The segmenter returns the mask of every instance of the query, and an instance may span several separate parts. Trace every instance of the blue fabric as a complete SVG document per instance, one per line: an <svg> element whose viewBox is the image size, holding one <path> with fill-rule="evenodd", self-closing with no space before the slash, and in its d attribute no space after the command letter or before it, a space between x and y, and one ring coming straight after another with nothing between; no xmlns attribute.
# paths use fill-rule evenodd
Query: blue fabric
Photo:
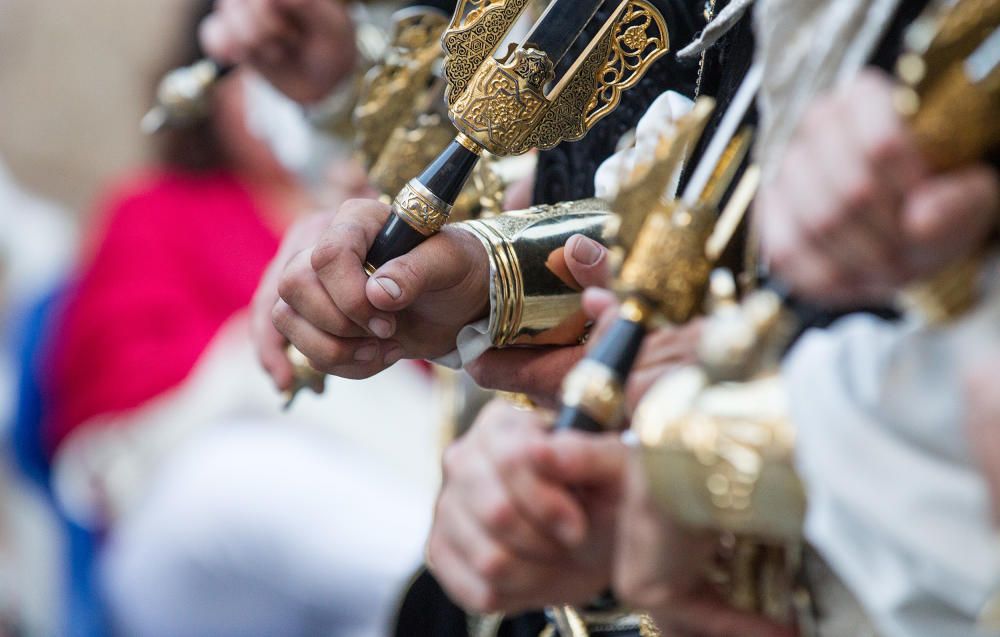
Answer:
<svg viewBox="0 0 1000 637"><path fill-rule="evenodd" d="M42 428L46 406L44 388L46 350L50 343L51 321L63 296L63 288L57 288L47 295L15 321L11 332L16 338L13 349L18 370L15 416L8 442L18 467L25 476L41 488L61 523L65 549L64 597L63 620L60 635L67 637L110 637L106 626L97 575L100 538L98 534L75 523L66 517L56 504L51 487L51 465L43 444Z"/></svg>

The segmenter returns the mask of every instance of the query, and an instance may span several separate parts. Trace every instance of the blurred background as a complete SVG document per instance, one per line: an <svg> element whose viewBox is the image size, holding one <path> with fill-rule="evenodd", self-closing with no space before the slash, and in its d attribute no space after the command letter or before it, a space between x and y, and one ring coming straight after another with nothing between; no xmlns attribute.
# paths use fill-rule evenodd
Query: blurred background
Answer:
<svg viewBox="0 0 1000 637"><path fill-rule="evenodd" d="M384 634L403 585L420 563L438 471L440 424L427 367L401 364L367 383L329 381L327 395L300 397L291 413L281 412L282 397L257 362L245 309L285 230L317 209L369 191L346 143L311 129L301 110L251 74L239 70L215 87L209 112L196 124L148 139L138 129L164 71L200 60L195 27L211 8L211 0L0 0L0 637L136 635L339 635L341 625ZM383 38L393 2L365 8L364 20ZM387 425L360 429L355 423L375 419ZM400 399L390 404L377 399L388 391Z"/></svg>
<svg viewBox="0 0 1000 637"><path fill-rule="evenodd" d="M13 416L16 367L12 325L24 320L28 307L62 276L77 251L78 230L93 214L95 196L109 180L144 162L150 151L136 124L150 102L156 75L164 69L167 52L177 38L188 2L181 0L66 0L39 2L32 0L0 0L0 335L4 336L0 350L0 425L8 435ZM0 635L56 635L62 604L62 539L43 492L12 467L10 455L4 453L0 476Z"/></svg>

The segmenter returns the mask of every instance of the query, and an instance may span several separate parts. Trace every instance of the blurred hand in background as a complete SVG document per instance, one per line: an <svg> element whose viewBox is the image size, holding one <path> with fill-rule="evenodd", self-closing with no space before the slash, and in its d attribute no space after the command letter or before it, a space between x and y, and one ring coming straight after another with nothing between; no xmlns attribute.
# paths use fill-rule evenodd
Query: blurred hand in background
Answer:
<svg viewBox="0 0 1000 637"><path fill-rule="evenodd" d="M1000 202L1000 180L995 169L983 163L940 174L932 174L905 123L893 105L893 81L881 71L866 71L843 89L818 98L810 108L786 152L776 178L763 186L754 212L761 231L763 255L773 272L803 298L829 305L851 305L890 301L901 286L932 274L980 245L995 222Z"/></svg>
<svg viewBox="0 0 1000 637"><path fill-rule="evenodd" d="M480 415L470 431L447 450L444 460L444 477L428 547L428 562L436 577L461 607L478 612L516 611L563 603L586 604L610 585L611 555L624 449L616 436L597 436L575 432L548 433L540 414L518 410L503 401L494 401Z"/></svg>
<svg viewBox="0 0 1000 637"><path fill-rule="evenodd" d="M220 63L249 65L290 98L303 103L317 102L327 96L354 67L357 55L354 39L354 29L347 3L339 0L220 0L212 14L201 23L200 41L207 55Z"/></svg>

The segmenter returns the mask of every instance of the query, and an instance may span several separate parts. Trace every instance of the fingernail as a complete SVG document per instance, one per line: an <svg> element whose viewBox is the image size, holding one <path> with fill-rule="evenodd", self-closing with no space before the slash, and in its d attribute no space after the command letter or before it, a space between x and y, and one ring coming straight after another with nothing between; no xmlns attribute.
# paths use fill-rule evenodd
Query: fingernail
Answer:
<svg viewBox="0 0 1000 637"><path fill-rule="evenodd" d="M377 345L367 345L356 350L354 356L355 361L362 362L370 362L374 359L378 351Z"/></svg>
<svg viewBox="0 0 1000 637"><path fill-rule="evenodd" d="M397 283L391 279L384 277L375 278L376 283L391 297L394 299L398 299L401 294L401 290Z"/></svg>
<svg viewBox="0 0 1000 637"><path fill-rule="evenodd" d="M599 261L603 253L602 246L593 240L583 236L579 236L572 250L572 254L575 259L585 265L594 265Z"/></svg>
<svg viewBox="0 0 1000 637"><path fill-rule="evenodd" d="M403 350L399 347L395 347L386 352L384 358L384 365L390 366L402 359L403 355Z"/></svg>
<svg viewBox="0 0 1000 637"><path fill-rule="evenodd" d="M390 322L381 318L372 318L368 325L370 331L379 338L384 339L389 338L393 332L392 326Z"/></svg>
<svg viewBox="0 0 1000 637"><path fill-rule="evenodd" d="M577 546L583 539L578 526L566 520L560 520L555 527L555 531L557 536L566 546L573 547Z"/></svg>

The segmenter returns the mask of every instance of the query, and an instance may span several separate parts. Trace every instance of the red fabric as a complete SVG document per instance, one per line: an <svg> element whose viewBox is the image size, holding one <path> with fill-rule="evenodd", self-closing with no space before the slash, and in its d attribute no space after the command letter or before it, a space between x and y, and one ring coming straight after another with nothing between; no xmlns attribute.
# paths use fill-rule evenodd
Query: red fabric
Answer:
<svg viewBox="0 0 1000 637"><path fill-rule="evenodd" d="M72 430L94 416L130 411L183 381L221 325L235 312L248 305L263 270L276 251L279 239L246 188L234 178L220 173L206 176L160 174L131 181L109 198L103 223L90 240L95 249L70 292L53 334L49 371L50 411L42 432L47 449L52 453Z"/></svg>

